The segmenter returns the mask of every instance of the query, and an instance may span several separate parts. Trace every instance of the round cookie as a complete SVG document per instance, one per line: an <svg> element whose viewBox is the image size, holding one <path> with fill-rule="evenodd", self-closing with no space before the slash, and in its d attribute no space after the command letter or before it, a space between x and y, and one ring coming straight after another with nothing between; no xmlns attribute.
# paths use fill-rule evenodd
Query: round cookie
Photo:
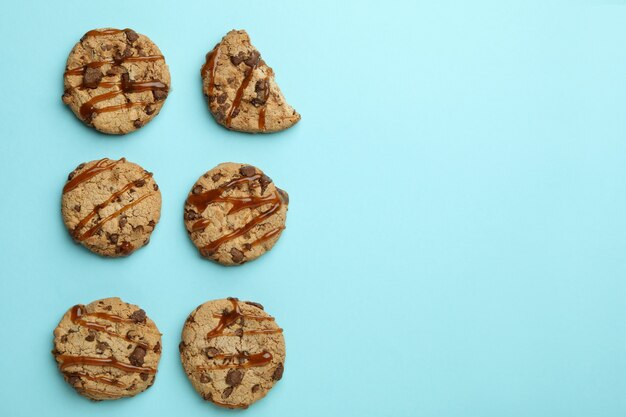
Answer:
<svg viewBox="0 0 626 417"><path fill-rule="evenodd" d="M201 70L204 94L207 98L209 108L216 121L228 129L251 133L266 133L284 130L297 123L301 117L287 102L274 78L274 72L261 57L260 53L251 43L248 34L243 30L230 30L206 57L206 61Z"/></svg>
<svg viewBox="0 0 626 417"><path fill-rule="evenodd" d="M87 305L76 305L66 312L54 332L54 349L52 353L65 379L80 394L93 400L109 400L133 396L149 388L154 382L161 353L161 335L154 322L147 317L145 311L134 305L126 303L116 297L95 301Z"/></svg>
<svg viewBox="0 0 626 417"><path fill-rule="evenodd" d="M139 129L158 114L166 99L170 88L170 76L168 67L160 50L150 39L130 29L123 30L107 28L88 31L73 48L67 60L64 76L64 87L63 102L68 105L79 119L101 132L109 134L125 134Z"/></svg>
<svg viewBox="0 0 626 417"><path fill-rule="evenodd" d="M65 224L74 240L94 252L107 257L127 256L148 243L151 234L160 218L161 196L159 189L150 172L124 158L117 160L103 159L81 164L69 174L68 180L63 189L62 202L62 216Z"/></svg>
<svg viewBox="0 0 626 417"><path fill-rule="evenodd" d="M288 194L274 185L271 179L259 169L249 165L234 163L222 163L201 176L192 188L186 201L184 217L186 228L194 244L199 248L201 255L224 265L237 265L257 258L271 249L279 238L285 226L287 210L289 201Z"/></svg>
<svg viewBox="0 0 626 417"><path fill-rule="evenodd" d="M252 302L242 302L234 298L207 301L194 310L187 319L182 332L182 340L179 346L181 360L186 373L197 392L206 400L224 408L244 408L264 397L277 381L282 378L285 358L285 346L282 330L276 323L273 317L265 312L262 305Z"/></svg>

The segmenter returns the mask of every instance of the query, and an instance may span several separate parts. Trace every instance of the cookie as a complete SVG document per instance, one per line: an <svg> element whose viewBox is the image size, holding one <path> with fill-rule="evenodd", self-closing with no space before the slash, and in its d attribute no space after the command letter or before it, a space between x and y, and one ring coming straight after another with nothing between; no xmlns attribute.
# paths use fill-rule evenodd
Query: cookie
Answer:
<svg viewBox="0 0 626 417"><path fill-rule="evenodd" d="M101 132L109 134L125 134L139 129L158 114L166 99L170 88L170 76L168 67L160 50L150 39L130 29L123 30L107 28L88 31L73 48L67 60L64 76L64 87L63 102L68 105L79 119Z"/></svg>
<svg viewBox="0 0 626 417"><path fill-rule="evenodd" d="M120 298L107 298L85 305L76 305L66 312L54 332L54 349L52 353L66 381L80 394L93 400L109 400L133 396L149 388L154 382L161 353L161 335L154 322L147 317L145 311L134 305L125 303Z"/></svg>
<svg viewBox="0 0 626 417"><path fill-rule="evenodd" d="M252 302L241 302L234 298L207 301L194 310L187 319L182 332L182 340L179 346L181 360L186 373L195 389L204 399L224 408L244 408L264 397L277 381L282 378L285 359L285 346L282 330L276 323L273 317L265 312L262 305Z"/></svg>
<svg viewBox="0 0 626 417"><path fill-rule="evenodd" d="M248 34L243 30L231 30L206 56L206 61L201 70L204 93L208 100L208 106L217 122L229 129L248 133L266 133L284 130L296 124L300 119L300 115L288 104L275 81L273 70L262 60L259 52L251 43Z"/></svg>
<svg viewBox="0 0 626 417"><path fill-rule="evenodd" d="M66 226L74 240L94 252L107 257L127 256L148 243L151 234L160 218L161 194L152 174L141 167L124 159L116 160L104 159L81 164L69 174L68 179L63 189L62 202L62 216Z"/></svg>
<svg viewBox="0 0 626 417"><path fill-rule="evenodd" d="M186 228L194 244L199 248L201 255L224 265L237 265L257 258L272 248L284 230L289 200L287 193L274 185L271 179L259 169L249 165L234 163L222 163L199 178L192 188L186 201L184 217Z"/></svg>

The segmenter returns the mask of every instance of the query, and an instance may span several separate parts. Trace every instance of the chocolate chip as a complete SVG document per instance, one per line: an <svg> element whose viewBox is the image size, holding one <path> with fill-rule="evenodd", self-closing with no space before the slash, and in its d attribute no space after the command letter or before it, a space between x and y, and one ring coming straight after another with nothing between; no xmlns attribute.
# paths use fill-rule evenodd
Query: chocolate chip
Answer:
<svg viewBox="0 0 626 417"><path fill-rule="evenodd" d="M119 218L118 222L120 230L121 229L127 224L127 216L124 214L122 214Z"/></svg>
<svg viewBox="0 0 626 417"><path fill-rule="evenodd" d="M72 375L67 376L67 381L70 385L74 386L81 382L81 378L77 375L76 374L72 374Z"/></svg>
<svg viewBox="0 0 626 417"><path fill-rule="evenodd" d="M214 174L211 178L213 182L217 182L222 176L223 175L219 173L215 173L217 174Z"/></svg>
<svg viewBox="0 0 626 417"><path fill-rule="evenodd" d="M160 353L161 351L161 346L160 342L157 342L154 347L153 350L154 353Z"/></svg>
<svg viewBox="0 0 626 417"><path fill-rule="evenodd" d="M138 129L139 127L140 129L143 125L143 122L140 120L138 119L133 122L133 126Z"/></svg>
<svg viewBox="0 0 626 417"><path fill-rule="evenodd" d="M146 183L144 179L139 179L134 182L134 185L139 188L143 187L145 184Z"/></svg>
<svg viewBox="0 0 626 417"><path fill-rule="evenodd" d="M75 176L76 172L74 171L68 174L68 181L69 181Z"/></svg>
<svg viewBox="0 0 626 417"><path fill-rule="evenodd" d="M237 369L230 369L227 374L225 380L227 385L232 386L236 386L240 384L243 379L243 372Z"/></svg>
<svg viewBox="0 0 626 417"><path fill-rule="evenodd" d="M231 118L235 118L240 112L240 109L239 108L235 108L234 111L233 109L230 115Z"/></svg>
<svg viewBox="0 0 626 417"><path fill-rule="evenodd" d="M232 64L236 66L240 64L243 60L244 62L244 57L243 52L238 52L240 53L236 56L231 56L230 59Z"/></svg>
<svg viewBox="0 0 626 417"><path fill-rule="evenodd" d="M91 342L95 340L96 334L95 332L90 330L88 336L86 336L85 340L89 342Z"/></svg>
<svg viewBox="0 0 626 417"><path fill-rule="evenodd" d="M243 252L242 252L236 248L232 247L230 251L231 257L233 262L238 263L242 262L244 258L244 256Z"/></svg>
<svg viewBox="0 0 626 417"><path fill-rule="evenodd" d="M203 187L202 186L198 184L193 187L192 192L194 194L199 194L203 191Z"/></svg>
<svg viewBox="0 0 626 417"><path fill-rule="evenodd" d="M185 219L188 220L195 220L200 218L201 217L199 214L192 210L186 210L185 213Z"/></svg>
<svg viewBox="0 0 626 417"><path fill-rule="evenodd" d="M128 358L129 358L130 363L134 366L142 366L144 362L145 354L146 356L146 351L143 347L137 346Z"/></svg>
<svg viewBox="0 0 626 417"><path fill-rule="evenodd" d="M154 191L157 191L159 188L157 184L155 183L154 182L153 187Z"/></svg>
<svg viewBox="0 0 626 417"><path fill-rule="evenodd" d="M142 380L143 381L147 381L149 375L146 373L142 372L141 374L140 372L140 377Z"/></svg>
<svg viewBox="0 0 626 417"><path fill-rule="evenodd" d="M217 102L220 104L222 104L227 100L228 96L225 92L217 96Z"/></svg>
<svg viewBox="0 0 626 417"><path fill-rule="evenodd" d="M106 342L97 342L96 347L96 351L99 353L103 353L108 347L109 349L109 344Z"/></svg>
<svg viewBox="0 0 626 417"><path fill-rule="evenodd" d="M218 355L219 355L220 351L216 348L214 347L210 347L206 349L205 353L208 358L211 359Z"/></svg>
<svg viewBox="0 0 626 417"><path fill-rule="evenodd" d="M66 334L60 337L62 338L60 339L62 343L66 343L68 340L68 335Z"/></svg>
<svg viewBox="0 0 626 417"><path fill-rule="evenodd" d="M246 301L245 303L252 306L256 307L262 310L264 310L264 308L262 304L256 302Z"/></svg>
<svg viewBox="0 0 626 417"><path fill-rule="evenodd" d="M231 387L227 387L223 392L221 396L222 399L225 399L229 397L232 393L234 389L234 387L230 386Z"/></svg>
<svg viewBox="0 0 626 417"><path fill-rule="evenodd" d="M279 364L273 373L272 378L275 381L277 381L281 379L283 375L284 367L282 363L279 363Z"/></svg>
<svg viewBox="0 0 626 417"><path fill-rule="evenodd" d="M81 210L81 206L82 205L78 204L73 207L73 208L76 212L80 212Z"/></svg>
<svg viewBox="0 0 626 417"><path fill-rule="evenodd" d="M112 244L116 244L119 238L119 235L117 234L110 234L108 238L109 240Z"/></svg>
<svg viewBox="0 0 626 417"><path fill-rule="evenodd" d="M249 165L245 166L242 166L239 170L240 174L245 177L250 177L255 175L256 171L254 167Z"/></svg>
<svg viewBox="0 0 626 417"><path fill-rule="evenodd" d="M134 245L129 242L125 241L121 243L121 245L116 248L116 253L123 253L121 254L127 255L131 253L134 249Z"/></svg>
<svg viewBox="0 0 626 417"><path fill-rule="evenodd" d="M150 220L148 223L148 227L149 225L150 227L154 228L156 224L154 220Z"/></svg>
<svg viewBox="0 0 626 417"><path fill-rule="evenodd" d="M254 384L256 385L252 386L251 391L253 393L255 393L259 391L261 387L260 386L259 384Z"/></svg>
<svg viewBox="0 0 626 417"><path fill-rule="evenodd" d="M150 105L148 106L146 106L144 110L147 115L151 115L155 112L156 108L154 106Z"/></svg>
<svg viewBox="0 0 626 417"><path fill-rule="evenodd" d="M123 32L125 32L127 39L131 43L136 41L139 37L139 36L134 30L130 29L127 29Z"/></svg>
<svg viewBox="0 0 626 417"><path fill-rule="evenodd" d="M264 174L260 177L259 182L261 186L261 192L264 193L267 187L272 181L272 179L266 175Z"/></svg>
<svg viewBox="0 0 626 417"><path fill-rule="evenodd" d="M259 61L260 57L260 53L258 51L254 50L250 53L250 54L248 58L243 62L250 67L253 67L257 65Z"/></svg>
<svg viewBox="0 0 626 417"><path fill-rule="evenodd" d="M146 314L144 310L143 309L139 309L132 313L129 317L132 320L136 323L145 323L146 321Z"/></svg>
<svg viewBox="0 0 626 417"><path fill-rule="evenodd" d="M205 374L201 374L199 378L200 382L205 384L211 382L211 378L207 375Z"/></svg>
<svg viewBox="0 0 626 417"><path fill-rule="evenodd" d="M287 204L289 203L289 196L287 192L277 187L277 190L283 201Z"/></svg>
<svg viewBox="0 0 626 417"><path fill-rule="evenodd" d="M114 55L114 60L118 63L122 61L126 58L132 55L132 51L130 47L126 46L126 48L121 52L117 50Z"/></svg>
<svg viewBox="0 0 626 417"><path fill-rule="evenodd" d="M167 98L168 94L168 92L163 90L153 90L152 92L155 99L156 100L161 101L159 100L164 100Z"/></svg>
<svg viewBox="0 0 626 417"><path fill-rule="evenodd" d="M78 165L76 169L77 170L79 170L85 167L85 163L82 163Z"/></svg>
<svg viewBox="0 0 626 417"><path fill-rule="evenodd" d="M97 88L99 84L103 77L103 75L100 69L87 66L84 73L83 77L83 81L82 85L86 88L93 89Z"/></svg>

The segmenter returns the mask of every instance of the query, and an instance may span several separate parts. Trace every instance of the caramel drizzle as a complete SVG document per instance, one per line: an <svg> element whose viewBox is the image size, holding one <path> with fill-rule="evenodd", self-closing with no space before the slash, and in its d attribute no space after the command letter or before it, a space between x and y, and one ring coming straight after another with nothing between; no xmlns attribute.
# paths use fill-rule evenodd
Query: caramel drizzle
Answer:
<svg viewBox="0 0 626 417"><path fill-rule="evenodd" d="M250 251L253 247L258 245L268 240L269 240L276 235L281 233L284 228L285 227L278 227L267 232L263 235L254 241L250 243L248 248L246 249Z"/></svg>
<svg viewBox="0 0 626 417"><path fill-rule="evenodd" d="M66 184L63 189L64 194L74 189L79 185L84 182L92 178L102 172L113 169L114 166L121 162L125 162L126 158L122 158L116 161L112 161L107 158L103 158L95 163L94 165L75 176L70 180Z"/></svg>
<svg viewBox="0 0 626 417"><path fill-rule="evenodd" d="M233 336L236 334L223 334L224 330L233 324L238 320L242 318L258 321L274 321L273 317L262 316L244 315L241 311L237 298L228 298L233 307L231 311L227 312L225 311L221 314L214 314L213 317L220 319L216 327L209 331L206 337L208 339L221 336ZM282 332L282 329L263 329L259 330L251 330L243 333L246 334L250 334L271 333Z"/></svg>
<svg viewBox="0 0 626 417"><path fill-rule="evenodd" d="M86 33L83 37L83 38L88 37L93 37L118 34L123 32L127 29L124 30L116 29L107 29L103 30L91 30Z"/></svg>
<svg viewBox="0 0 626 417"><path fill-rule="evenodd" d="M136 366L117 361L115 358L111 357L107 358L103 358L80 356L61 355L56 358L60 361L60 369L63 370L71 366L77 365L100 366L108 366L116 368L129 373L142 373L155 374L157 370L150 368Z"/></svg>
<svg viewBox="0 0 626 417"><path fill-rule="evenodd" d="M270 353L265 350L259 353L250 355L250 354L244 352L235 354L220 354L216 355L211 359L222 359L222 364L211 366L198 366L196 370L204 371L220 370L234 368L242 368L259 367L264 366L270 363L273 357Z"/></svg>
<svg viewBox="0 0 626 417"><path fill-rule="evenodd" d="M130 203L101 220L100 222L87 231L81 235L77 237L77 240L82 241L88 238L93 236L103 225L117 216L135 206L147 198L152 196L153 194L150 193L145 195Z"/></svg>
<svg viewBox="0 0 626 417"><path fill-rule="evenodd" d="M127 336L121 335L118 333L111 331L107 325L86 320L85 317L94 317L116 323L134 323L133 319L124 318L119 316L101 312L86 313L84 305L75 305L70 312L70 318L72 322L83 326L89 329L106 333L111 336L125 340L134 343L147 350L149 346L142 342L133 340Z"/></svg>
<svg viewBox="0 0 626 417"><path fill-rule="evenodd" d="M114 111L139 106L143 106L151 103L141 101L139 102L129 102L122 104L98 108L94 108L97 103L111 99L121 94L128 93L136 93L148 91L168 91L168 86L159 81L132 81L124 82L123 80L119 83L120 89L113 90L94 97L90 100L81 105L79 112L84 119L89 119L95 114Z"/></svg>
<svg viewBox="0 0 626 417"><path fill-rule="evenodd" d="M260 62L260 58L255 65L248 69L242 82L238 90L237 91L228 115L225 121L226 126L230 127L233 115L233 114L240 106L244 91L247 86L252 78L255 69L257 68L258 62Z"/></svg>
<svg viewBox="0 0 626 417"><path fill-rule="evenodd" d="M99 68L107 64L113 64L118 66L125 62L150 62L159 60L164 59L163 55L149 55L147 56L134 56L117 59L111 58L113 59L102 61L94 61L79 67L77 67L70 69L66 69L64 75L69 76L76 76L83 75L84 71L87 67L94 68Z"/></svg>
<svg viewBox="0 0 626 417"><path fill-rule="evenodd" d="M204 77L209 76L209 82L207 90L207 95L210 97L212 94L214 86L216 65L219 54L219 44L215 46L213 50L209 52L206 56L206 61L201 70L201 76Z"/></svg>
<svg viewBox="0 0 626 417"><path fill-rule="evenodd" d="M145 180L152 177L153 173L147 173L138 180L133 181L127 184L121 189L114 193L105 201L95 206L92 211L75 226L72 233L73 236L76 236L81 228L85 226L97 213L100 210L104 208L109 204L114 201L124 193L132 188L136 181Z"/></svg>
<svg viewBox="0 0 626 417"><path fill-rule="evenodd" d="M195 195L193 194L188 197L187 203L193 206L201 212L202 212L211 204L215 202L227 202L233 205L227 214L231 214L246 208L254 209L270 203L272 206L255 217L242 227L228 234L223 236L203 247L201 251L211 254L215 252L223 243L243 235L265 220L269 218L281 208L283 202L277 193L270 197L245 197L241 198L233 197L222 197L222 193L238 185L246 182L250 185L253 181L258 180L262 175L256 174L250 177L243 177L232 180L224 184L217 188ZM210 223L210 219L200 219L191 226L192 232L202 230Z"/></svg>
<svg viewBox="0 0 626 417"><path fill-rule="evenodd" d="M72 372L67 375L80 377L82 379L87 379L96 382L100 382L109 385L115 386L121 388L125 388L126 386L118 380L116 379L103 376L93 376L85 373L77 372ZM99 391L95 390L94 391L99 393Z"/></svg>
<svg viewBox="0 0 626 417"><path fill-rule="evenodd" d="M265 129L265 119L266 109L266 105L265 105L259 110L258 125L259 130L264 131Z"/></svg>

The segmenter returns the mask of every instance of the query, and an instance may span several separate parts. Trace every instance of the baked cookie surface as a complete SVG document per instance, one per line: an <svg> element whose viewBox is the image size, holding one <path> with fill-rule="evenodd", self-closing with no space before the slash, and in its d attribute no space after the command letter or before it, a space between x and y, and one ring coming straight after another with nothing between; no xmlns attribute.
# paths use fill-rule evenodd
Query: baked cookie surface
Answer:
<svg viewBox="0 0 626 417"><path fill-rule="evenodd" d="M116 257L129 255L149 242L149 238L160 218L161 194L152 174L138 165L124 159L114 160L104 159L81 164L69 174L68 179L63 189L62 202L62 215L64 223L74 240L96 253L108 257Z"/></svg>
<svg viewBox="0 0 626 417"><path fill-rule="evenodd" d="M161 353L161 336L154 322L146 316L145 311L134 305L128 304L117 298L107 298L84 305L76 305L66 312L54 332L54 348L53 353L59 369L68 383L81 395L94 400L109 400L133 396L149 388L154 382Z"/></svg>
<svg viewBox="0 0 626 417"><path fill-rule="evenodd" d="M272 248L284 231L289 200L288 194L275 186L271 179L259 169L249 165L234 163L222 163L201 176L192 188L186 200L184 218L186 228L195 246L199 248L201 255L224 265L237 265L257 258Z"/></svg>
<svg viewBox="0 0 626 417"><path fill-rule="evenodd" d="M248 34L243 30L232 30L207 54L206 61L201 70L204 94L207 98L209 108L217 122L231 130L253 133L266 133L279 131L289 128L300 120L300 115L288 104L275 81L273 70L262 60L259 52L250 42Z"/></svg>
<svg viewBox="0 0 626 417"><path fill-rule="evenodd" d="M168 67L160 50L150 39L130 29L123 30L107 28L88 31L73 48L67 60L64 76L64 87L63 102L68 105L79 119L101 132L109 134L124 134L137 130L155 117L161 109L168 94L170 86L170 76Z"/></svg>
<svg viewBox="0 0 626 417"><path fill-rule="evenodd" d="M257 303L240 301L235 298L208 301L197 308L189 315L183 329L181 342L179 347L182 364L189 379L196 390L204 399L224 408L244 408L264 397L277 381L282 378L285 358L285 346L282 330L276 323L273 317L266 313L261 305Z"/></svg>

